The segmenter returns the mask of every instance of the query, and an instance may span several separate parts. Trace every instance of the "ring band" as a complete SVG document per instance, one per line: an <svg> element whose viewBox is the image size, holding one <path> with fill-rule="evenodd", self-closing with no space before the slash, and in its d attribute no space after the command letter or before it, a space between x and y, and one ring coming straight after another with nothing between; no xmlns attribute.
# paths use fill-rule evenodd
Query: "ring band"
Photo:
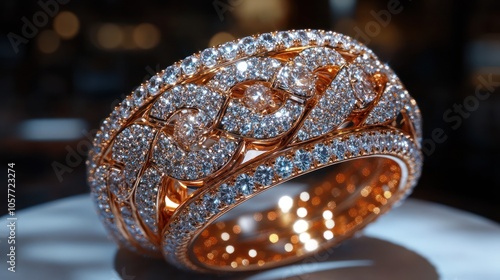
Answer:
<svg viewBox="0 0 500 280"><path fill-rule="evenodd" d="M121 246L144 254L159 255L178 267L203 272L213 272L263 269L292 262L339 243L357 232L407 196L421 175L421 112L396 75L365 46L345 35L323 30L295 30L260 34L247 37L204 50L168 67L137 88L105 119L96 135L87 163L88 179L99 215L108 232Z"/></svg>

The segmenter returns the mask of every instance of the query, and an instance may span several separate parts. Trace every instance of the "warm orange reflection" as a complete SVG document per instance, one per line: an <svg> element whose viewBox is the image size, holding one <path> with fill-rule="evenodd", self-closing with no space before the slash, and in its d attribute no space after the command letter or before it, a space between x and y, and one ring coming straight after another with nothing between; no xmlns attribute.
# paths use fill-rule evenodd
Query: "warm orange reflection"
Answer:
<svg viewBox="0 0 500 280"><path fill-rule="evenodd" d="M389 201L399 186L401 167L394 161L387 158L365 158L351 161L334 166L297 178L290 183L281 185L259 195L259 201L267 201L268 205L267 210L260 212L254 211L263 209L261 204L257 209L250 203L243 203L224 215L205 229L196 239L193 244L193 257L205 266L229 266L233 268L253 266L263 266L267 263L303 255L316 250L324 243L342 240L351 232L373 220L381 211L381 207ZM298 185L301 189L293 188Z"/></svg>

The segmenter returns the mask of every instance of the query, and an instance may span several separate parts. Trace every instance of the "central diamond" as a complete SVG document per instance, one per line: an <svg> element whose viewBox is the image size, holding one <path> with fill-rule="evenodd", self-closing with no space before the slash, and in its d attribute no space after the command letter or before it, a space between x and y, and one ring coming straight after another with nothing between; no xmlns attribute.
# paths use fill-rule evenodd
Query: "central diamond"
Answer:
<svg viewBox="0 0 500 280"><path fill-rule="evenodd" d="M205 139L204 135L208 127L210 122L207 115L201 110L195 112L181 112L174 126L174 131L173 135L176 141L180 144L185 148L189 149L195 145L203 143Z"/></svg>
<svg viewBox="0 0 500 280"><path fill-rule="evenodd" d="M263 84L253 84L246 89L244 94L244 98L243 100L245 105L249 108L255 112L261 112L267 109L273 102L271 90Z"/></svg>
<svg viewBox="0 0 500 280"><path fill-rule="evenodd" d="M283 71L278 79L281 80L280 84L284 86L286 90L287 89L300 96L311 96L314 92L315 85L317 78L315 74L302 64L296 64L289 67L284 68Z"/></svg>

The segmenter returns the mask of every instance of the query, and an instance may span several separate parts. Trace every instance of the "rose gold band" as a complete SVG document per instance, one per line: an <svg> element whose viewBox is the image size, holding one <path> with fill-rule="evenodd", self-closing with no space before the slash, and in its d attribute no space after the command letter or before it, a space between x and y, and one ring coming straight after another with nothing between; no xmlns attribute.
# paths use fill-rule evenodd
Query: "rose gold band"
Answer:
<svg viewBox="0 0 500 280"><path fill-rule="evenodd" d="M123 246L142 253L163 254L168 261L180 267L200 271L213 272L267 268L298 260L321 249L338 244L372 221L409 193L420 175L422 160L420 152L421 118L417 105L388 66L381 63L369 49L346 36L332 32L312 30L300 30L261 34L226 43L193 55L167 68L136 89L104 122L98 134L88 160L88 177L100 216L111 235Z"/></svg>

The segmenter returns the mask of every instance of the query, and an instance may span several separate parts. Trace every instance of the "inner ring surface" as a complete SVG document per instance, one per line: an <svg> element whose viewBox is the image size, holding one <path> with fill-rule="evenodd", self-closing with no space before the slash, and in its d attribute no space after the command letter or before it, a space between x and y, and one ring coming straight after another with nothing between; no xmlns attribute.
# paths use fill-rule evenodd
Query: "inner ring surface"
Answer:
<svg viewBox="0 0 500 280"><path fill-rule="evenodd" d="M354 159L332 165L298 177L269 189L242 203L216 219L203 230L192 242L189 257L192 261L205 268L232 271L240 269L245 270L260 269L292 262L300 257L314 252L321 247L325 248L341 241L370 222L385 210L391 199L398 199L399 194L398 190L406 184L407 176L407 167L399 158L388 156L373 156Z"/></svg>

